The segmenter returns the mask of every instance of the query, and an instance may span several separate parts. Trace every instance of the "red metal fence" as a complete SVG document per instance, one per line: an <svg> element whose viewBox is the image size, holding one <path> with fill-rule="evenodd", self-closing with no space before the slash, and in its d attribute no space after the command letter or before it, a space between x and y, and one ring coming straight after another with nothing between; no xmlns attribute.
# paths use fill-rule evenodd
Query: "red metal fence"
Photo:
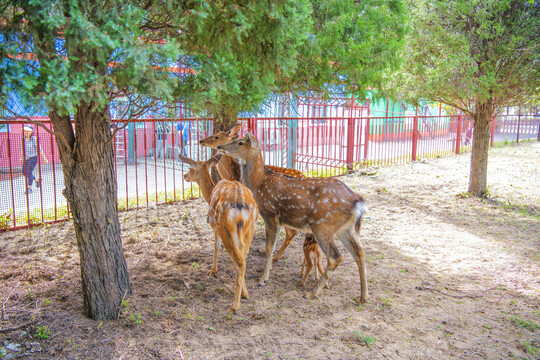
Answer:
<svg viewBox="0 0 540 360"><path fill-rule="evenodd" d="M471 146L467 139L467 129L471 121L463 116L416 116L370 117L367 107L350 107L340 113L328 111L332 116L299 112L301 117L240 118L243 134L249 130L262 141L264 160L268 164L299 169L309 176L328 176L345 174L352 169L368 165L401 164L425 158L433 158L470 151ZM122 121L116 121L110 131L118 129L114 138L119 209L132 209L173 202L199 196L197 188L183 181L183 172L188 169L177 159L181 152L194 159L207 159L210 153L207 148L199 146L199 140L212 133L212 119L154 119L138 120L125 125ZM69 219L69 207L62 194L64 180L55 140L50 134L39 127L33 129L37 144L48 160L46 164L41 156L34 172L35 177L41 179L41 187L32 187L33 193L25 193L28 181L23 172L22 121L0 122L0 229L12 229ZM501 115L492 122L492 144L535 139L540 141L540 117L531 115ZM179 125L188 129L184 140L178 130ZM44 125L50 129L49 119L42 119Z"/></svg>

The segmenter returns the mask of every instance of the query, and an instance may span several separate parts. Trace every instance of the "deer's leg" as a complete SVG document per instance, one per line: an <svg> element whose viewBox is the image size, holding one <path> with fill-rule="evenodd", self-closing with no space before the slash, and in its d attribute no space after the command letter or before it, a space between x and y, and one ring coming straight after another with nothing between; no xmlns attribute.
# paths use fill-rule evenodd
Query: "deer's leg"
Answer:
<svg viewBox="0 0 540 360"><path fill-rule="evenodd" d="M366 272L365 265L365 255L364 251L360 245L357 241L354 234L353 234L352 230L347 230L337 235L338 237L347 249L352 255L354 259L357 264L359 271L361 287L361 294L360 301L365 302L368 297L368 293Z"/></svg>
<svg viewBox="0 0 540 360"><path fill-rule="evenodd" d="M221 244L221 239L215 232L215 243L213 259L213 263L212 268L209 275L212 276L217 276L217 264L219 252Z"/></svg>
<svg viewBox="0 0 540 360"><path fill-rule="evenodd" d="M232 258L235 262L236 272L235 287L234 294L233 303L230 309L229 308L229 313L234 313L239 310L240 299L242 295L246 298L248 297L247 290L245 286L245 272L246 264L244 259Z"/></svg>
<svg viewBox="0 0 540 360"><path fill-rule="evenodd" d="M317 244L316 250L314 252L316 256L316 265L318 269L320 274L321 274L325 271L324 270L322 266L322 254L320 248L319 249Z"/></svg>
<svg viewBox="0 0 540 360"><path fill-rule="evenodd" d="M311 271L313 267L313 263L311 257L311 252L309 247L305 247L304 250L304 262L307 264L306 268L306 272L301 283L301 286L304 286Z"/></svg>
<svg viewBox="0 0 540 360"><path fill-rule="evenodd" d="M304 257L302 267L300 275L300 277L303 277L304 271L305 268L307 264L307 260L306 259L304 255Z"/></svg>
<svg viewBox="0 0 540 360"><path fill-rule="evenodd" d="M305 296L309 299L316 297L320 292L323 287L325 287L327 281L332 275L332 274L342 261L343 258L333 240L333 234L327 231L322 227L319 228L312 228L314 234L319 246L326 255L327 257L327 265L326 269L312 290Z"/></svg>
<svg viewBox="0 0 540 360"><path fill-rule="evenodd" d="M244 260L244 264L246 264L247 254L250 248L255 229L254 223L253 222L253 226L249 229L244 237L245 242L241 251ZM243 280L242 297L244 298L248 298L249 296L247 288L245 282L245 275L243 276ZM245 273L245 268L244 270L244 275Z"/></svg>
<svg viewBox="0 0 540 360"><path fill-rule="evenodd" d="M321 274L322 275L324 271L322 264L322 253L317 243L316 248L317 249L313 252L316 254L316 266L317 268L315 271L315 278L317 281L317 270L318 268L319 274ZM324 285L325 290L326 289L329 289L328 282Z"/></svg>
<svg viewBox="0 0 540 360"><path fill-rule="evenodd" d="M236 275L235 276L235 286L233 298L233 302L228 312L232 314L239 310L239 307L241 296L248 297L247 289L245 287L245 275L246 261L243 253L237 246L234 241L231 237L223 236L223 244L234 265Z"/></svg>
<svg viewBox="0 0 540 360"><path fill-rule="evenodd" d="M317 253L314 251L312 251L314 256L314 260L313 261L315 269L314 271L314 275L315 281L318 281L318 272L319 258L317 257Z"/></svg>
<svg viewBox="0 0 540 360"><path fill-rule="evenodd" d="M297 232L297 230L288 228L289 227L285 227L285 231L286 235L284 243L282 245L272 260L272 262L274 262L280 259L283 254L285 250L290 244Z"/></svg>
<svg viewBox="0 0 540 360"><path fill-rule="evenodd" d="M259 283L260 286L265 286L268 280L270 271L272 266L272 255L275 248L277 234L279 230L279 226L277 218L269 217L263 217L265 222L266 232L266 257L264 270Z"/></svg>

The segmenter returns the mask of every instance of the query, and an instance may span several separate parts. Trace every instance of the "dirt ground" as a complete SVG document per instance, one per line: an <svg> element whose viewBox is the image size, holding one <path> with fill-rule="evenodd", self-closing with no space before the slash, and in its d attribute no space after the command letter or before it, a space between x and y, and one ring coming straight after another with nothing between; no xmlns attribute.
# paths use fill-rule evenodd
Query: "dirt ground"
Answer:
<svg viewBox="0 0 540 360"><path fill-rule="evenodd" d="M488 182L491 196L483 200L467 196L469 154L377 169L377 175L353 174L342 178L353 190L366 196L369 209L359 237L366 250L370 297L366 304L358 304L360 289L358 272L352 257L338 244L345 258L317 300L302 299L305 289L299 287L303 238L298 235L279 262L275 263L267 287L256 286L264 264L264 226L260 220L249 256L246 280L251 298L242 300L239 314L227 315L234 285L232 262L223 250L219 260L219 278L208 277L212 261L213 235L206 221L207 206L202 199L121 214L123 242L134 294L128 297L120 318L116 321L96 322L83 317L78 253L71 222L0 234L0 358L59 359L470 359L540 359L540 142L490 150ZM311 273L306 287L313 287L314 279Z"/></svg>

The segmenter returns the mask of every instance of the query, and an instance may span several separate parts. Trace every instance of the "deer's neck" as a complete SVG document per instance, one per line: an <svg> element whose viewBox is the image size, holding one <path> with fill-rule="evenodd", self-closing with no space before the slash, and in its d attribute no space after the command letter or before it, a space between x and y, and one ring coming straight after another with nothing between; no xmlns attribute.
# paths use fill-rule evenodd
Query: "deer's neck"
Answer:
<svg viewBox="0 0 540 360"><path fill-rule="evenodd" d="M208 169L204 169L206 170L201 171L200 177L198 183L198 184L203 196L207 203L210 203L211 195L215 185L212 180L210 175Z"/></svg>
<svg viewBox="0 0 540 360"><path fill-rule="evenodd" d="M217 166L218 171L222 179L231 180L236 180L236 181L240 180L240 170L238 162L232 157L227 155L223 155L220 160Z"/></svg>
<svg viewBox="0 0 540 360"><path fill-rule="evenodd" d="M251 161L242 161L240 167L241 165L241 179L243 184L245 185L255 193L255 189L258 188L263 181L267 170L264 165L262 154L259 152L257 156Z"/></svg>

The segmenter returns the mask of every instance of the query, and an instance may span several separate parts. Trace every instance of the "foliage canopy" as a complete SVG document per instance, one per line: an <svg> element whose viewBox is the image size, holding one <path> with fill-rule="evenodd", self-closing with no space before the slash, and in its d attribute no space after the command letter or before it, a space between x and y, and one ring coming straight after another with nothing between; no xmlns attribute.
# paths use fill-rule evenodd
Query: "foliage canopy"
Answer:
<svg viewBox="0 0 540 360"><path fill-rule="evenodd" d="M82 102L91 103L98 107L106 106L116 97L128 94L145 94L147 98L136 103L143 108L148 104L148 96L171 101L177 80L163 69L180 56L180 47L172 39L162 42L148 41L144 28L146 11L134 1L96 3L90 2L44 0L46 1L4 1L0 20L2 41L0 45L0 74L3 80L2 87L3 97L13 90L17 91L24 105L36 105L44 102L48 109L55 109L60 113L74 113L77 106Z"/></svg>
<svg viewBox="0 0 540 360"><path fill-rule="evenodd" d="M354 93L361 98L369 88L381 89L386 81L386 73L396 69L401 65L400 52L404 44L404 37L407 31L407 15L405 3L400 0L369 0L365 1L335 0L328 1L316 0L313 3L313 27L310 32L310 39L301 47L298 59L299 65L292 77L282 77L279 86L280 91L304 92L311 91L324 95L330 92L341 91L348 94Z"/></svg>
<svg viewBox="0 0 540 360"><path fill-rule="evenodd" d="M474 116L476 104L490 100L498 107L528 99L538 95L540 84L540 5L538 1L520 0L504 0L440 1L412 0L410 4L411 8L411 31L404 53L404 66L397 76L397 87L400 96L413 103L417 103L418 99L426 99L443 102Z"/></svg>

